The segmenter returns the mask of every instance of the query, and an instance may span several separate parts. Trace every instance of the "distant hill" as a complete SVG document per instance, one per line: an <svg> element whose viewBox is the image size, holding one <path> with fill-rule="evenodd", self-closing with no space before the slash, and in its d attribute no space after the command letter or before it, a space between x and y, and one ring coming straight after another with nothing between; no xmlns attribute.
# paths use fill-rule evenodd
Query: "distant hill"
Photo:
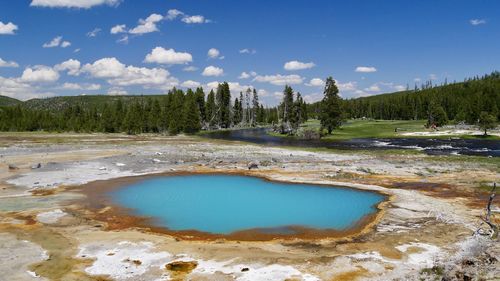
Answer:
<svg viewBox="0 0 500 281"><path fill-rule="evenodd" d="M146 96L138 95L115 96L103 95L87 95L83 96L61 96L48 98L34 99L29 100L24 102L23 105L25 108L33 110L42 110L57 111L62 110L71 106L79 105L85 108L94 107L100 107L107 103L107 104L114 103L120 99L122 102L126 103L143 100L149 98L155 99L159 99L166 96L164 95L144 95Z"/></svg>
<svg viewBox="0 0 500 281"><path fill-rule="evenodd" d="M16 105L22 103L22 101L12 98L5 96L1 96L0 94L0 106L11 106Z"/></svg>
<svg viewBox="0 0 500 281"><path fill-rule="evenodd" d="M345 108L349 117L359 118L364 117L379 119L396 120L427 119L429 112L438 108L446 113L448 119L458 121L465 121L472 124L476 123L481 112L484 111L496 116L500 119L500 72L494 72L490 74L465 80L464 82L447 84L435 86L430 83L417 89L346 100L345 103Z"/></svg>

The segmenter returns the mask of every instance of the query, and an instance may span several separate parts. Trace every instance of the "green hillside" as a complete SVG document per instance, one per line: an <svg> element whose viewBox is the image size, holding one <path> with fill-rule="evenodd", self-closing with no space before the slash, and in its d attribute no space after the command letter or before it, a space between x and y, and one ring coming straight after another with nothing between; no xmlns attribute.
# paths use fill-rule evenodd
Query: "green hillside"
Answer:
<svg viewBox="0 0 500 281"><path fill-rule="evenodd" d="M98 95L86 95L84 96L61 96L48 98L36 99L32 99L24 102L23 105L26 109L37 110L59 111L74 106L78 105L84 108L98 108L104 106L104 104L111 104L120 100L125 103L131 103L138 101L145 100L149 98L158 99L164 98L167 95L150 95L144 96L134 95L120 96Z"/></svg>
<svg viewBox="0 0 500 281"><path fill-rule="evenodd" d="M16 105L22 103L22 102L16 99L5 96L1 96L0 94L0 106L11 106Z"/></svg>

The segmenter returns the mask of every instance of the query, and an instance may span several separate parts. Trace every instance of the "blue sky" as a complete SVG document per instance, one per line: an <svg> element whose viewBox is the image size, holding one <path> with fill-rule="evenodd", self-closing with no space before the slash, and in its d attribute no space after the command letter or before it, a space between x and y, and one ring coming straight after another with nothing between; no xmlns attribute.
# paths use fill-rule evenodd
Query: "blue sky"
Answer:
<svg viewBox="0 0 500 281"><path fill-rule="evenodd" d="M339 84L342 96L348 98L396 91L430 79L439 84L445 79L460 81L467 77L488 73L500 67L500 24L498 18L500 1L428 0L347 1L181 0L0 0L0 94L22 99L60 95L101 94L162 94L174 86L182 88L200 86L208 90L219 82L228 81L235 96L248 86L260 90L261 100L270 105L278 103L284 84L289 84L309 101L315 101L321 98L323 82L327 76L333 76Z"/></svg>

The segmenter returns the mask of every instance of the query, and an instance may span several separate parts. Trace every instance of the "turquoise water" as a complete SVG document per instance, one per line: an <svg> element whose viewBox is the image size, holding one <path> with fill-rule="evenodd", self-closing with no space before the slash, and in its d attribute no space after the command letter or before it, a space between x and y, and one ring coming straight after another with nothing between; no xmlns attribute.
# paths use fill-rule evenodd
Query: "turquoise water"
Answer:
<svg viewBox="0 0 500 281"><path fill-rule="evenodd" d="M189 175L187 176L168 176L149 179L132 184L111 192L113 201L125 207L131 208L135 214L154 218L159 225L175 231L184 230L195 230L218 234L228 234L235 231L257 228L268 228L279 229L294 225L320 229L333 229L340 230L348 228L357 222L364 216L376 211L376 205L385 198L380 194L343 188L331 188L322 186L305 184L290 184L266 181L256 177L225 175Z"/></svg>

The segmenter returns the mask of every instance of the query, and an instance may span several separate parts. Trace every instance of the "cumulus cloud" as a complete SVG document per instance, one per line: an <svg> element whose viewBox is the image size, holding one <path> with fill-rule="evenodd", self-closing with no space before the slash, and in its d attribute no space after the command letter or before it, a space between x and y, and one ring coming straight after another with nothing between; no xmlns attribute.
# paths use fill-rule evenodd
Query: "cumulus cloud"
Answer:
<svg viewBox="0 0 500 281"><path fill-rule="evenodd" d="M68 41L64 41L61 43L61 47L64 48L71 46L71 43Z"/></svg>
<svg viewBox="0 0 500 281"><path fill-rule="evenodd" d="M32 0L30 6L40 7L61 8L79 8L88 9L92 7L105 4L111 6L115 6L119 4L122 0Z"/></svg>
<svg viewBox="0 0 500 281"><path fill-rule="evenodd" d="M256 52L257 51L253 49L243 48L245 49L240 49L239 52L241 54L255 54Z"/></svg>
<svg viewBox="0 0 500 281"><path fill-rule="evenodd" d="M58 80L60 76L59 73L50 67L46 66L36 66L34 67L29 67L24 70L21 79L24 82L34 83L43 82L54 82Z"/></svg>
<svg viewBox="0 0 500 281"><path fill-rule="evenodd" d="M113 34L123 33L127 32L125 23L120 25L116 25L114 26L110 29L110 33Z"/></svg>
<svg viewBox="0 0 500 281"><path fill-rule="evenodd" d="M62 40L62 36L58 36L56 37L49 42L43 44L43 48L49 48L58 47L60 44Z"/></svg>
<svg viewBox="0 0 500 281"><path fill-rule="evenodd" d="M101 28L96 28L86 34L88 38L89 37L95 37L101 32Z"/></svg>
<svg viewBox="0 0 500 281"><path fill-rule="evenodd" d="M62 40L63 38L62 36L58 36L54 38L49 42L45 43L41 46L44 48L51 48L58 47L65 48L70 46L72 44L68 41L64 41Z"/></svg>
<svg viewBox="0 0 500 281"><path fill-rule="evenodd" d="M374 84L364 89L365 91L370 92L380 92L381 90L380 86L378 84Z"/></svg>
<svg viewBox="0 0 500 281"><path fill-rule="evenodd" d="M366 73L370 73L375 72L378 70L374 67L370 66L358 66L357 68L356 66L355 72Z"/></svg>
<svg viewBox="0 0 500 281"><path fill-rule="evenodd" d="M181 87L188 88L196 88L200 86L201 84L199 82L191 80L186 80L188 81L184 81L181 85Z"/></svg>
<svg viewBox="0 0 500 281"><path fill-rule="evenodd" d="M323 99L323 94L319 93L311 93L303 96L303 99L308 103L312 103L317 102Z"/></svg>
<svg viewBox="0 0 500 281"><path fill-rule="evenodd" d="M205 68L202 73L203 76L216 76L214 77L220 76L224 74L223 69L218 67L213 66L209 66Z"/></svg>
<svg viewBox="0 0 500 281"><path fill-rule="evenodd" d="M178 17L184 15L184 13L183 12L176 9L169 9L165 18L168 20L174 20Z"/></svg>
<svg viewBox="0 0 500 281"><path fill-rule="evenodd" d="M184 67L183 70L183 71L188 72L193 72L198 70L198 68L194 66L186 66L188 67Z"/></svg>
<svg viewBox="0 0 500 281"><path fill-rule="evenodd" d="M76 76L79 75L79 72L81 64L80 61L74 59L70 59L54 66L54 69L57 71L67 71L68 75Z"/></svg>
<svg viewBox="0 0 500 281"><path fill-rule="evenodd" d="M0 21L0 35L11 35L15 34L15 31L18 30L18 26L14 24L11 22L9 22L5 24L4 23Z"/></svg>
<svg viewBox="0 0 500 281"><path fill-rule="evenodd" d="M140 85L146 88L153 88L166 89L178 85L178 80L174 77L170 76L170 74L167 70L160 68L154 68L136 67L131 65L127 66L112 56L111 58L103 58L91 64L87 64L82 67L80 71L88 73L91 77L107 79L108 83L114 86L125 86Z"/></svg>
<svg viewBox="0 0 500 281"><path fill-rule="evenodd" d="M315 66L316 65L312 62L310 62L306 63L294 60L295 61L290 61L284 64L284 69L289 71L298 70L309 69Z"/></svg>
<svg viewBox="0 0 500 281"><path fill-rule="evenodd" d="M486 24L486 20L484 19L472 19L468 22L472 25L475 26L479 25Z"/></svg>
<svg viewBox="0 0 500 281"><path fill-rule="evenodd" d="M274 75L267 75L263 76L259 75L254 78L253 81L262 82L266 82L275 85L283 86L284 85L302 84L304 79L301 76L297 75L283 75L278 74Z"/></svg>
<svg viewBox="0 0 500 281"><path fill-rule="evenodd" d="M236 82L227 82L233 98L239 97L239 93L242 92L246 91L248 89L254 89L254 87L250 85L241 85L240 83ZM209 90L216 90L220 82L218 81L214 81L206 84L206 88Z"/></svg>
<svg viewBox="0 0 500 281"><path fill-rule="evenodd" d="M321 87L325 85L325 83L322 79L318 78L314 78L312 79L311 79L309 83L306 83L307 86L316 87Z"/></svg>
<svg viewBox="0 0 500 281"><path fill-rule="evenodd" d="M123 36L115 42L123 44L128 44L129 40L129 36L127 35L125 35Z"/></svg>
<svg viewBox="0 0 500 281"><path fill-rule="evenodd" d="M1 58L0 59L0 67L11 67L16 68L20 65L14 61L6 61Z"/></svg>
<svg viewBox="0 0 500 281"><path fill-rule="evenodd" d="M173 49L166 49L162 47L156 47L150 53L146 55L144 62L150 63L167 64L171 65L176 64L186 64L193 61L192 54L185 52L177 52Z"/></svg>
<svg viewBox="0 0 500 281"><path fill-rule="evenodd" d="M116 96L128 95L127 91L120 87L112 87L108 89L107 94L107 95Z"/></svg>
<svg viewBox="0 0 500 281"><path fill-rule="evenodd" d="M336 81L339 91L356 91L357 89L357 83L352 81L347 82L345 83L341 83L337 81Z"/></svg>
<svg viewBox="0 0 500 281"><path fill-rule="evenodd" d="M218 49L214 48L210 48L207 53L207 56L212 59L214 59L218 58L222 59L225 58L220 56L220 51Z"/></svg>
<svg viewBox="0 0 500 281"><path fill-rule="evenodd" d="M93 91L98 90L102 87L101 86L100 84L86 84L82 85L75 83L65 83L59 87L59 89L66 90L82 90Z"/></svg>
<svg viewBox="0 0 500 281"><path fill-rule="evenodd" d="M238 78L241 79L247 79L251 77L251 75L245 72L242 72Z"/></svg>
<svg viewBox="0 0 500 281"><path fill-rule="evenodd" d="M151 14L150 16L145 19L141 19L140 18L139 23L136 27L129 30L129 33L139 35L154 32L159 31L158 26L157 28L157 23L163 20L163 16L159 14Z"/></svg>
<svg viewBox="0 0 500 281"><path fill-rule="evenodd" d="M54 94L49 92L40 92L37 87L28 83L24 82L19 78L5 78L0 76L0 92L3 95L21 100L26 100L34 98L40 98L54 96Z"/></svg>
<svg viewBox="0 0 500 281"><path fill-rule="evenodd" d="M182 20L184 23L191 24L197 24L208 23L211 21L207 19L204 16L200 15L195 15L193 16L186 16L182 18Z"/></svg>

